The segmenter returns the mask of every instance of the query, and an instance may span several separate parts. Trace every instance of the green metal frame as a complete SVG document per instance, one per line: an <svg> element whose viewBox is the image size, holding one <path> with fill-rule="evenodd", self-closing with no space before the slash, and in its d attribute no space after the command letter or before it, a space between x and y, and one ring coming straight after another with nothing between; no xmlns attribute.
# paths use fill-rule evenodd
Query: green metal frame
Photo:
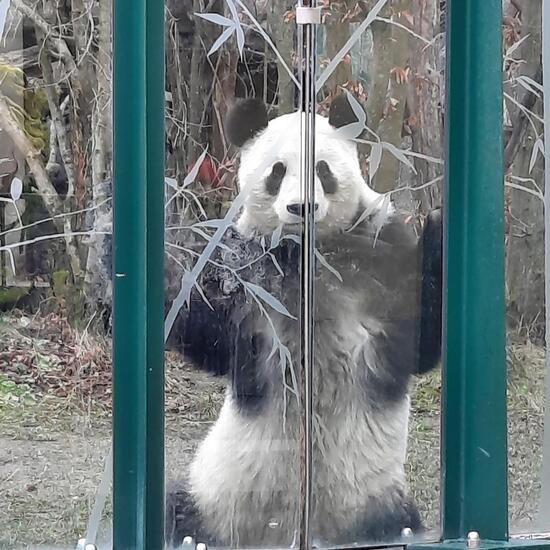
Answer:
<svg viewBox="0 0 550 550"><path fill-rule="evenodd" d="M113 361L114 365L113 402L114 549L118 550L161 549L164 545L164 287L164 45L164 3L157 0L114 0L114 210Z"/></svg>
<svg viewBox="0 0 550 550"><path fill-rule="evenodd" d="M445 303L442 468L442 511L443 543L411 545L413 550L440 548L460 550L466 547L467 532L476 531L482 536L476 548L491 550L537 546L550 547L550 543L508 541L504 268L503 172L502 147L501 0L448 0L447 89L447 165L445 215ZM163 547L164 455L163 411L163 225L164 93L163 2L156 0L114 0L114 105L115 109L114 212L114 549L159 549Z"/></svg>
<svg viewBox="0 0 550 550"><path fill-rule="evenodd" d="M448 4L446 135L447 142L445 205L445 284L444 371L442 444L443 534L445 538L460 538L472 530L478 531L482 538L506 540L508 535L507 514L507 453L504 270L504 190L502 124L502 101L501 0L451 0Z"/></svg>

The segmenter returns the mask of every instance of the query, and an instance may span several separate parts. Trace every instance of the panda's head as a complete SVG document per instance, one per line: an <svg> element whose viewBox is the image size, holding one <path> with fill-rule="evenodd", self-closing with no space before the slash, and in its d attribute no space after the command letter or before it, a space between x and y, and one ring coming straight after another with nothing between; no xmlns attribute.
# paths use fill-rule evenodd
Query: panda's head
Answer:
<svg viewBox="0 0 550 550"><path fill-rule="evenodd" d="M260 235L269 233L282 224L288 227L296 226L302 222L304 194L300 181L300 137L301 113L286 114L269 121L265 104L256 98L237 102L228 117L227 134L230 141L241 149L238 177L239 187L245 193L244 206L237 222L237 231L246 236ZM366 209L374 211L380 202L380 195L368 186L361 173L356 144L338 132L339 128L358 121L345 95L343 95L332 101L328 118L317 115L315 134L316 159L315 174L315 191L316 227L318 232L325 233L349 227L361 212Z"/></svg>

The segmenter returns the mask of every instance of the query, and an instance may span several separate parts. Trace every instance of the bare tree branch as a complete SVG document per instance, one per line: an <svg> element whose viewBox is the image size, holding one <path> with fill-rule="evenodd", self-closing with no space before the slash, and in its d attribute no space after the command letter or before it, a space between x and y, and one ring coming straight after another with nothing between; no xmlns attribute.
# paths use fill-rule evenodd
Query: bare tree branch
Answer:
<svg viewBox="0 0 550 550"><path fill-rule="evenodd" d="M73 161L73 155L65 127L61 110L59 104L59 98L54 83L53 71L49 55L47 51L43 51L40 57L40 62L42 69L44 81L46 85L45 89L53 125L67 176L68 182L67 198L73 196L75 185L75 173Z"/></svg>
<svg viewBox="0 0 550 550"><path fill-rule="evenodd" d="M64 64L67 71L67 76L78 95L81 93L81 85L78 77L78 68L65 40L56 29L49 24L38 12L29 6L22 0L11 0L13 6L31 20L34 24L44 35L44 39L55 47Z"/></svg>

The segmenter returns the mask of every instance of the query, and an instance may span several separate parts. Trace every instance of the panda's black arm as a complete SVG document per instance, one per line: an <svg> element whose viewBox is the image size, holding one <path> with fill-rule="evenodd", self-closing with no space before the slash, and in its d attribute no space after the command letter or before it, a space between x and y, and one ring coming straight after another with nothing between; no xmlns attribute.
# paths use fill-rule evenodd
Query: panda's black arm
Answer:
<svg viewBox="0 0 550 550"><path fill-rule="evenodd" d="M264 336L258 332L254 312L251 306L247 301L242 288L235 288L232 294L224 296L220 290L209 300L211 308L198 293L192 295L190 308L181 311L177 318L167 343L167 348L177 350L196 367L215 375L229 375L231 389L236 403L242 410L251 411L261 406L267 387L258 365L266 363L265 350L269 349Z"/></svg>
<svg viewBox="0 0 550 550"><path fill-rule="evenodd" d="M195 287L192 292L189 306L180 310L167 342L167 349L171 349L179 352L196 367L215 375L224 375L245 369L249 374L255 370L257 359L252 343L255 336L254 305L247 297L244 289L236 274L242 264L252 263L255 267L255 271L261 272L260 267L250 260L263 252L261 245L253 241L245 241L235 231L229 230L224 239L224 246L216 251L215 260L204 267L199 280L202 296ZM238 272L244 277L248 279L251 275L247 270Z"/></svg>
<svg viewBox="0 0 550 550"><path fill-rule="evenodd" d="M422 237L422 274L421 297L421 321L419 350L418 373L425 373L438 365L441 355L442 333L442 217L440 208L429 213Z"/></svg>
<svg viewBox="0 0 550 550"><path fill-rule="evenodd" d="M235 298L230 296L220 299L211 299L209 306L197 291L193 291L189 307L181 310L178 315L166 344L166 349L179 352L196 367L216 375L224 375L228 372L233 351L235 339L238 335L238 329L231 319Z"/></svg>

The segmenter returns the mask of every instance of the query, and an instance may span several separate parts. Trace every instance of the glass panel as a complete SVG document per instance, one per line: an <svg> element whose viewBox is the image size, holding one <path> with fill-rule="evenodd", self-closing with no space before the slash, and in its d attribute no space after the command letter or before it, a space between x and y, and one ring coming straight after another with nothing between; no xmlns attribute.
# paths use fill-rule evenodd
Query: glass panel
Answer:
<svg viewBox="0 0 550 550"><path fill-rule="evenodd" d="M507 227L506 244L507 262L506 267L508 330L507 352L508 360L509 520L511 534L550 533L550 438L544 412L548 397L549 383L545 337L547 331L548 309L545 315L545 297L548 273L545 239L548 216L544 211L544 199L541 189L545 189L544 153L543 100L539 90L542 83L541 60L543 34L542 19L542 3L526 4L520 11L504 1L504 48L508 53L504 66L505 116L506 215Z"/></svg>
<svg viewBox="0 0 550 550"><path fill-rule="evenodd" d="M317 252L315 332L315 421L314 426L313 539L320 546L388 543L439 538L439 435L441 323L440 302L440 212L443 165L442 126L444 38L439 1L401 3L385 2L335 2L323 9L317 82L319 113L316 129L316 240Z"/></svg>
<svg viewBox="0 0 550 550"><path fill-rule="evenodd" d="M0 237L0 548L76 547L80 538L102 541L108 538L108 523L99 523L105 498L110 509L109 483L99 485L111 442L111 355L108 335L111 300L110 274L111 166L111 2L0 2Z"/></svg>
<svg viewBox="0 0 550 550"><path fill-rule="evenodd" d="M168 354L167 367L167 538L170 543L180 543L187 535L212 546L255 547L265 546L290 547L297 538L300 489L298 383L300 359L300 118L296 113L298 93L295 66L295 26L284 2L190 2L167 0L167 138L166 260Z"/></svg>

